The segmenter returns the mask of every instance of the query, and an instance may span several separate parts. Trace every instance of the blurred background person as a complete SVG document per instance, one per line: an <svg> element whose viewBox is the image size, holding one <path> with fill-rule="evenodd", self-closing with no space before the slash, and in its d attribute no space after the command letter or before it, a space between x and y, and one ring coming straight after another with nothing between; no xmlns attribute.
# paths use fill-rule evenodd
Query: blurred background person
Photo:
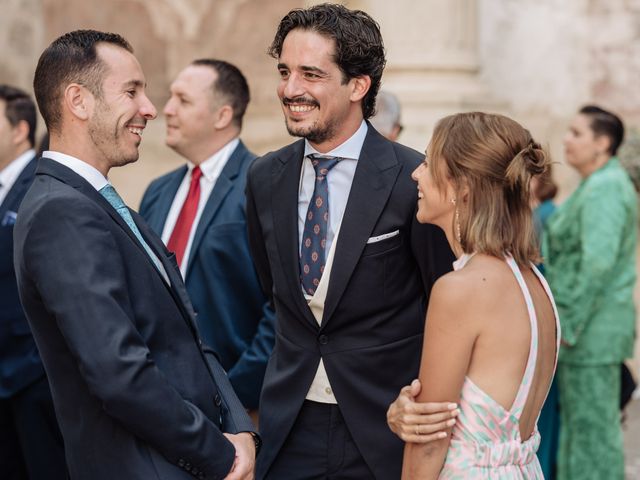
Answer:
<svg viewBox="0 0 640 480"><path fill-rule="evenodd" d="M562 326L562 342L558 371L561 424L557 479L624 479L623 441L620 420L620 363L632 356L635 333L635 311L633 293L636 277L637 197L631 180L615 156L624 136L624 126L617 116L596 106L584 106L574 118L564 139L566 160L583 178L575 191L549 219L543 241L543 251L547 277L557 302Z"/></svg>
<svg viewBox="0 0 640 480"><path fill-rule="evenodd" d="M275 342L275 315L261 289L249 250L245 212L245 187L247 170L255 158L239 138L243 119L250 97L247 81L240 70L229 62L213 59L203 59L195 61L180 72L170 88L171 95L164 108L166 124L166 144L186 160L185 165L153 181L142 199L140 213L175 255L196 312L199 330L205 342L216 351L240 400L256 422L259 397L267 363Z"/></svg>
<svg viewBox="0 0 640 480"><path fill-rule="evenodd" d="M392 93L388 91L382 90L378 93L376 100L376 111L374 116L370 118L370 122L376 130L388 139L392 141L397 141L399 136L402 131L403 127L400 122L401 108L398 98Z"/></svg>
<svg viewBox="0 0 640 480"><path fill-rule="evenodd" d="M20 204L35 176L36 162L34 149L36 125L36 111L34 102L25 91L6 85L0 85L0 476L3 480L40 479L67 479L63 442L55 415L49 386L41 360L19 299L13 260L13 230Z"/></svg>
<svg viewBox="0 0 640 480"><path fill-rule="evenodd" d="M537 426L541 436L541 442L537 454L545 479L553 480L555 476L559 431L559 410L557 380L554 378L546 400L541 411ZM533 218L537 241L540 246L544 229L549 218L556 208L554 201L558 188L553 179L551 163L548 169L541 174L532 178L531 183L531 203L533 211ZM544 274L544 264L540 263L537 268Z"/></svg>

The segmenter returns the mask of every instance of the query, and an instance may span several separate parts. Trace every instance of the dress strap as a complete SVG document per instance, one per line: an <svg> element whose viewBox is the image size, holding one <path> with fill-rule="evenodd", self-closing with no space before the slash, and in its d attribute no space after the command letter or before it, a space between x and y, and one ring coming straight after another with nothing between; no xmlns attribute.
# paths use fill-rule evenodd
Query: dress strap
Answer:
<svg viewBox="0 0 640 480"><path fill-rule="evenodd" d="M524 375L510 412L513 415L519 420L529 393L536 365L538 350L538 331L537 318L531 295L519 267L511 255L507 255L506 260L514 274L523 293L530 321L531 333L531 337L530 350Z"/></svg>
<svg viewBox="0 0 640 480"><path fill-rule="evenodd" d="M475 254L475 252L471 253L463 253L458 259L453 262L453 270L459 270L463 268L471 259Z"/></svg>

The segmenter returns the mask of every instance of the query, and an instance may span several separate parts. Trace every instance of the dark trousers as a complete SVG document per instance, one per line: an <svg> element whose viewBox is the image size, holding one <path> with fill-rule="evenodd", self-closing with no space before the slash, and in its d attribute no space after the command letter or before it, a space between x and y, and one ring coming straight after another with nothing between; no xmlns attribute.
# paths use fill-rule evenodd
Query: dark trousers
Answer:
<svg viewBox="0 0 640 480"><path fill-rule="evenodd" d="M337 405L305 401L290 433L267 474L266 480L368 480L374 478L358 449L346 425Z"/></svg>
<svg viewBox="0 0 640 480"><path fill-rule="evenodd" d="M47 378L43 377L11 397L0 399L0 477L4 480L64 480L68 479L63 443L55 415Z"/></svg>

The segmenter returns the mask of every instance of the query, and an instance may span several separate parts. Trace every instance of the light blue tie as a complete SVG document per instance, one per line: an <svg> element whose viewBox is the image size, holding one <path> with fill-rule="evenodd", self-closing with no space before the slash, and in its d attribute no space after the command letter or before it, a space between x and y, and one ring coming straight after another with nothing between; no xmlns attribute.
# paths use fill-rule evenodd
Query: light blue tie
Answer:
<svg viewBox="0 0 640 480"><path fill-rule="evenodd" d="M165 272L159 260L145 241L133 220L128 208L122 199L113 187L112 185L108 184L99 190L99 192L112 206L126 223L142 245L155 266L161 273Z"/></svg>

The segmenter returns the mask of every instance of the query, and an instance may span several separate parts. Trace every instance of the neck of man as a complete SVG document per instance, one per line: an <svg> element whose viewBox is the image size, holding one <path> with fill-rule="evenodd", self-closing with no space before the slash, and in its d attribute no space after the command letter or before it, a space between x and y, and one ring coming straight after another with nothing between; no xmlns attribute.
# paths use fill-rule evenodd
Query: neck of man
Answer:
<svg viewBox="0 0 640 480"><path fill-rule="evenodd" d="M68 135L61 133L56 133L50 132L50 143L49 150L65 154L76 158L94 167L107 179L110 168L106 159L101 158L94 153L92 149L86 148L84 142L80 141L72 135Z"/></svg>
<svg viewBox="0 0 640 480"><path fill-rule="evenodd" d="M210 158L221 150L227 144L240 135L240 128L234 128L232 129L227 129L215 132L206 143L190 151L181 152L176 150L178 154L179 154L194 165L199 165Z"/></svg>
<svg viewBox="0 0 640 480"><path fill-rule="evenodd" d="M333 150L344 143L355 134L362 124L363 118L360 110L360 115L353 115L340 124L335 126L334 134L330 138L318 143L309 140L309 142L319 153L324 154Z"/></svg>
<svg viewBox="0 0 640 480"><path fill-rule="evenodd" d="M6 167L28 150L32 148L28 141L24 141L14 149L4 158L0 158L0 171L4 170Z"/></svg>

